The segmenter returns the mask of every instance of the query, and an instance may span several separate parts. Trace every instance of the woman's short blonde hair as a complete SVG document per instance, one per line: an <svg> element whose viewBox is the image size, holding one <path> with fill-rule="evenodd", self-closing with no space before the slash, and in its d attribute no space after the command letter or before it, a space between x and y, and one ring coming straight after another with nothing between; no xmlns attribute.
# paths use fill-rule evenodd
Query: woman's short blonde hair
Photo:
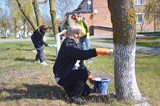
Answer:
<svg viewBox="0 0 160 106"><path fill-rule="evenodd" d="M67 37L69 37L73 35L75 33L81 30L82 30L82 28L80 24L74 23L70 25L67 31Z"/></svg>

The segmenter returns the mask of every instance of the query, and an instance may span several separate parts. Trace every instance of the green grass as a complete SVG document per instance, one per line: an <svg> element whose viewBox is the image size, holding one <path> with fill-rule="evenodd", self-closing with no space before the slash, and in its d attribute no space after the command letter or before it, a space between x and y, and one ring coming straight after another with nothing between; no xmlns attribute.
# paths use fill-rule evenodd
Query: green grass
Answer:
<svg viewBox="0 0 160 106"><path fill-rule="evenodd" d="M147 47L160 48L160 36L151 36L149 37L145 38L147 39L137 39L136 41L136 45L139 46Z"/></svg>
<svg viewBox="0 0 160 106"><path fill-rule="evenodd" d="M148 47L159 48L160 48L160 36L158 35L154 35L156 36L146 36L146 38L142 38L136 39L136 46ZM94 42L98 42L109 43L113 43L113 40L100 41L94 40Z"/></svg>
<svg viewBox="0 0 160 106"><path fill-rule="evenodd" d="M43 66L37 63L33 63L36 53L31 52L34 48L32 42L27 41L25 42L0 42L0 80L0 104L15 105L15 100L20 100L27 104L29 100L34 105L40 103L45 103L52 102L58 105L64 105L65 103L64 90L56 84L54 80L53 69L53 65L55 61L56 57L55 58L56 51L55 53L55 48L44 47L44 54L46 62L50 65L46 66ZM136 68L135 66L137 83L141 93L149 96L150 103L153 103L153 101L160 101L160 93L159 95L160 87L160 64L159 66L160 55L153 55L140 53L136 53ZM88 65L88 59L85 64L88 68L96 77L101 76L107 77L111 79L109 83L109 92L115 92L114 87L114 61L112 56L98 56L93 59L93 63ZM98 97L100 96L90 96L91 99L87 99L90 105L96 106L97 105L106 105L103 101L107 102L107 105L117 106L128 105L128 103L121 102L114 99L106 100L105 96ZM45 41L48 43L53 43L53 41ZM89 85L92 87L94 85Z"/></svg>
<svg viewBox="0 0 160 106"><path fill-rule="evenodd" d="M36 53L33 53L32 51L34 48L33 44L31 43L33 42L1 42L0 45L1 45L0 50L1 53L0 58L0 63L1 63L0 68L0 70L1 68L0 73L5 72L7 70L11 70L9 71L16 70L20 70L21 68L25 69L23 68L31 68L33 63L33 61L35 58ZM44 52L48 52L44 54L46 58L47 59L53 56L54 54L55 53L51 52L51 49L49 48L47 48L43 47L45 48ZM48 43L54 43L50 41L49 41ZM54 50L53 48L52 50ZM51 62L50 60L49 62ZM49 56L46 56L47 55Z"/></svg>
<svg viewBox="0 0 160 106"><path fill-rule="evenodd" d="M7 36L6 38L6 34L0 34L0 39L15 39L17 37L13 34L7 34Z"/></svg>

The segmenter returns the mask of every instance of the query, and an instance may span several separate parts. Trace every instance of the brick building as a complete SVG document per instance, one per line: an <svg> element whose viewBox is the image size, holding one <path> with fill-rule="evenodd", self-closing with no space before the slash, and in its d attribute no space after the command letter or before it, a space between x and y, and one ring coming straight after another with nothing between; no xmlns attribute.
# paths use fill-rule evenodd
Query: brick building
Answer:
<svg viewBox="0 0 160 106"><path fill-rule="evenodd" d="M112 34L112 25L111 21L110 12L108 8L108 5L107 0L82 0L81 4L79 5L77 9L72 12L69 12L67 13L69 25L73 23L73 19L72 21L71 16L74 13L83 13L83 16L87 22L89 27L90 33L92 35L96 35L100 34L103 35L107 35ZM150 0L134 0L136 16L136 28L137 32L149 32L154 31L154 22L153 22L149 24L148 23L144 18L144 14L143 12L145 4Z"/></svg>

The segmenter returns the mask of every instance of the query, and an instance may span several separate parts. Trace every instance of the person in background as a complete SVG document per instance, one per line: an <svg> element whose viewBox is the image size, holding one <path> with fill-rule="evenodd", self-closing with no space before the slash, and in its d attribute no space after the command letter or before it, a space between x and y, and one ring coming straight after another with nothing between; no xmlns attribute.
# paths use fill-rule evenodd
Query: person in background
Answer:
<svg viewBox="0 0 160 106"><path fill-rule="evenodd" d="M85 16L84 18L82 13L80 13L79 12L78 17L84 19L85 21Z"/></svg>
<svg viewBox="0 0 160 106"><path fill-rule="evenodd" d="M69 28L69 24L67 22L66 29L67 31ZM67 33L63 34L66 36L67 36Z"/></svg>
<svg viewBox="0 0 160 106"><path fill-rule="evenodd" d="M76 13L74 13L71 17L75 22L76 23L80 24L82 28L82 31L79 41L82 46L83 50L85 50L85 43L86 45L87 50L91 49L90 48L89 32L87 24L85 20L82 16L83 15L78 16L80 15ZM91 57L88 62L88 63L92 63L93 62Z"/></svg>
<svg viewBox="0 0 160 106"><path fill-rule="evenodd" d="M81 35L82 29L82 28L79 24L75 23L71 24L67 32L67 35L62 44L60 48L58 56L53 67L53 71L55 78L56 83L63 87L69 97L72 103L73 102L77 104L82 105L84 105L88 103L82 99L81 96L88 96L92 91L91 89L86 82L87 80L88 79L91 84L93 84L92 79L94 79L93 75L91 73L84 64L84 62L83 61L88 59L92 57L95 57L100 54L103 55L111 55L109 54L113 51L111 48L111 50L103 48L95 48L87 50L83 50L81 44L79 43L79 39Z"/></svg>
<svg viewBox="0 0 160 106"><path fill-rule="evenodd" d="M22 39L22 35L21 31L18 32L19 36L19 39Z"/></svg>
<svg viewBox="0 0 160 106"><path fill-rule="evenodd" d="M2 34L3 30L2 32L2 28L0 24L0 34Z"/></svg>
<svg viewBox="0 0 160 106"><path fill-rule="evenodd" d="M66 30L68 30L69 26L69 24L67 22Z"/></svg>
<svg viewBox="0 0 160 106"><path fill-rule="evenodd" d="M59 33L64 30L64 27L61 22L58 28L59 32ZM61 41L63 38L64 34L61 34L60 37Z"/></svg>
<svg viewBox="0 0 160 106"><path fill-rule="evenodd" d="M40 64L44 65L48 65L45 61L44 57L44 53L43 52L44 48L43 45L47 46L46 47L50 46L48 47L53 47L53 45L49 44L46 43L43 38L44 38L45 33L48 32L49 28L48 25L44 24L45 25L41 25L38 29L34 31L31 37L31 39L37 52L36 58L35 58L34 62L40 62Z"/></svg>

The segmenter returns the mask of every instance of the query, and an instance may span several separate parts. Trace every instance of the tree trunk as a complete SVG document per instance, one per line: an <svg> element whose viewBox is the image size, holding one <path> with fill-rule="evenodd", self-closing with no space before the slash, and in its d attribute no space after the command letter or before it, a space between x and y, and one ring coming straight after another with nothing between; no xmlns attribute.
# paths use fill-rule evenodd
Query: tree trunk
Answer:
<svg viewBox="0 0 160 106"><path fill-rule="evenodd" d="M22 0L16 0L21 11L25 17L31 25L34 30L36 30L38 28L32 17L30 16L29 15L24 9L24 7L23 7L21 2L20 1Z"/></svg>
<svg viewBox="0 0 160 106"><path fill-rule="evenodd" d="M42 21L40 12L39 8L39 4L42 4L47 2L47 0L41 1L33 0L33 4L34 10L36 17L37 25L38 27L42 25Z"/></svg>
<svg viewBox="0 0 160 106"><path fill-rule="evenodd" d="M58 54L60 47L60 36L58 34L59 32L57 27L56 14L54 2L54 0L49 0L50 4L50 11L52 22L52 26L53 28L52 29L55 36L55 43L57 47L56 48L56 56L58 56Z"/></svg>
<svg viewBox="0 0 160 106"><path fill-rule="evenodd" d="M134 0L108 0L108 6L111 14L111 18L113 27L113 31L114 49L114 70L115 84L115 88L117 99L122 100L129 101L127 100L140 101L142 100L142 97L139 91L136 80L135 71L135 57L136 43L135 45L136 37L136 25L135 23L136 17L134 9Z"/></svg>
<svg viewBox="0 0 160 106"><path fill-rule="evenodd" d="M23 25L24 23L24 37L26 38L28 36L27 33L28 29L26 23L26 19L24 19L23 23L24 21Z"/></svg>

